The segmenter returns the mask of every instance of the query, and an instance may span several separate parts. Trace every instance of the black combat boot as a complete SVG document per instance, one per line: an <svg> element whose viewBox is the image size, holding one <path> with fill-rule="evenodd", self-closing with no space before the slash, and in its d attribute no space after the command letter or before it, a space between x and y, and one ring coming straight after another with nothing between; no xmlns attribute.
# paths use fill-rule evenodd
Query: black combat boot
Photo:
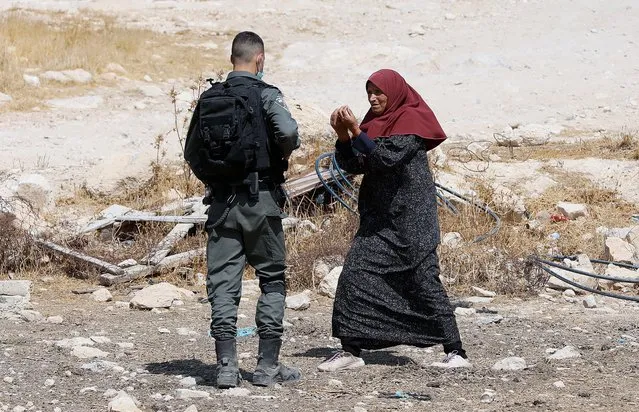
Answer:
<svg viewBox="0 0 639 412"><path fill-rule="evenodd" d="M219 389L224 389L233 388L239 385L241 381L241 377L238 365L235 339L229 339L231 340L215 341L215 347L217 358L216 382Z"/></svg>
<svg viewBox="0 0 639 412"><path fill-rule="evenodd" d="M278 362L280 349L282 343L280 338L272 339L260 339L258 353L258 361L256 369L253 375L253 384L257 386L270 386L276 383L289 383L297 381L301 379L301 372L296 368L289 368Z"/></svg>

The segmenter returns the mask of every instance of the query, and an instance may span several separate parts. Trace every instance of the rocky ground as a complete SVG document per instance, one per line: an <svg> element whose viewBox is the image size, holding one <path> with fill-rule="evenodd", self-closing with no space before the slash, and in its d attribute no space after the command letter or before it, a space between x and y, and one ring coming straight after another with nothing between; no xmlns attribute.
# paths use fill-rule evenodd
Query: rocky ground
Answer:
<svg viewBox="0 0 639 412"><path fill-rule="evenodd" d="M207 335L209 305L201 300L204 294L202 286L170 293L147 304L125 287L115 291L113 301L97 302L109 298L73 294L55 284L54 278L34 283L30 302L36 311L24 312L21 320L0 319L0 411L97 411L104 410L137 411L122 399L132 398L142 411L244 411L248 410L321 411L457 410L462 411L630 411L639 405L636 388L639 383L639 336L639 305L596 297L596 307L585 308L580 297L545 294L533 299L471 298L472 308L457 308L458 323L474 366L471 370L438 370L428 365L442 358L441 348L423 349L404 347L363 353L367 366L357 370L331 374L317 372L316 365L333 352L338 343L330 337L331 299L310 293L309 308L302 310L287 309L282 361L300 367L304 376L299 384L265 389L250 385L257 344L256 336L240 337L239 350L244 381L240 389L221 391L214 388L213 367L215 360L212 341ZM249 281L245 285L239 313L239 327L251 329L256 299L256 286ZM428 396L430 400L392 398L398 391ZM169 306L161 309L132 309L129 305Z"/></svg>

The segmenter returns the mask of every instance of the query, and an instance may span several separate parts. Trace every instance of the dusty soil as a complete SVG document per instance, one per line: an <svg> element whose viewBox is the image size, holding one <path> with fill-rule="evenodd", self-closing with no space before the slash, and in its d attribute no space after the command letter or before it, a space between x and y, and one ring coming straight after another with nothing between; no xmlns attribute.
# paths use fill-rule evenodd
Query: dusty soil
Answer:
<svg viewBox="0 0 639 412"><path fill-rule="evenodd" d="M112 303L99 303L60 290L58 299L50 299L51 285L38 282L32 300L36 309L46 316L61 315L63 324L0 322L1 339L0 377L13 377L12 384L0 380L0 409L6 410L32 402L32 410L93 411L105 410L109 400L103 395L108 389L125 390L140 401L143 411L183 411L188 405L196 405L199 410L252 410L310 411L349 410L386 411L390 410L473 411L576 411L580 410L629 411L637 407L639 399L636 389L639 382L639 322L639 305L601 299L597 309L586 309L580 304L565 303L559 294L554 302L540 298L528 300L497 298L493 303L478 305L497 312L505 318L498 324L479 325L478 321L490 314L458 316L460 330L474 366L472 370L444 371L427 366L441 358L441 348L425 349L403 347L363 353L367 366L357 370L331 374L316 372L316 365L333 352L337 342L330 338L331 299L314 295L311 308L300 312L287 310L286 318L293 325L286 330L282 358L285 363L300 367L305 377L299 384L266 389L253 387L250 383L257 343L257 337L242 338L238 351L244 359L241 366L245 380L242 386L251 392L248 396L230 397L214 387L213 366L215 360L212 341L207 336L209 305L195 301L163 313L116 308ZM123 367L125 372L93 372L80 367L93 360L82 360L70 355L71 349L57 348L52 341L76 337L105 336L112 342L94 345L109 354L105 359ZM203 378L195 389L210 392L209 399L169 400L151 398L155 394L176 396L180 378L187 376ZM490 370L495 362L510 356L524 357L529 367L525 370L514 372ZM557 361L547 361L548 350L562 348L567 345L575 346L581 354L579 358ZM255 297L244 297L241 304L239 326L253 326ZM432 396L432 401L390 399L382 396L396 391L413 392ZM495 391L493 403L483 403L479 400L487 388ZM121 349L116 343L132 342L133 348ZM192 331L190 335L178 335L178 327ZM115 300L126 300L123 288ZM566 384L562 389L553 385L558 380ZM53 379L54 386L45 386L46 379ZM171 333L159 333L158 328L167 328ZM201 298L204 290L196 289Z"/></svg>

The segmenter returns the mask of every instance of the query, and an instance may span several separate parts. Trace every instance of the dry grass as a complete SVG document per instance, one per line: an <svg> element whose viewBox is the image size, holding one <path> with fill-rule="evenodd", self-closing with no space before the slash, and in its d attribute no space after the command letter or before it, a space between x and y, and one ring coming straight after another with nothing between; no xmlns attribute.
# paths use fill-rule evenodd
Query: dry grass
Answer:
<svg viewBox="0 0 639 412"><path fill-rule="evenodd" d="M33 107L41 100L51 97L78 93L84 88L110 82L97 76L105 71L108 63L118 63L126 69L127 73L121 74L129 78L140 79L147 73L158 80L179 77L196 77L211 67L224 67L229 65L227 57L222 55L222 51L210 51L195 47L182 45L202 42L200 38L188 31L170 35L158 33L148 30L124 27L119 25L114 17L84 10L75 15L18 10L13 10L0 15L0 91L13 97L15 101L3 107L13 110ZM42 87L36 88L26 85L23 79L23 73L36 74L49 70L63 70L83 68L94 75L93 83L82 86L43 81ZM227 35L219 36L220 42L228 42Z"/></svg>
<svg viewBox="0 0 639 412"><path fill-rule="evenodd" d="M550 142L541 146L519 147L511 148L494 145L490 148L491 152L497 154L505 161L515 160L520 161L531 159L539 160L556 159L574 159L593 158L624 160L639 160L639 136L635 130L624 129L618 132L613 132L596 139L579 140L578 142Z"/></svg>

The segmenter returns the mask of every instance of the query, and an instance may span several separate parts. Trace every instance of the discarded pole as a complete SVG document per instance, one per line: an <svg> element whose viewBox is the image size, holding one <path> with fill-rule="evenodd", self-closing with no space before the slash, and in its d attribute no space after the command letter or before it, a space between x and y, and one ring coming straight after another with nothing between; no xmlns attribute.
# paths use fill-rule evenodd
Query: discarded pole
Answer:
<svg viewBox="0 0 639 412"><path fill-rule="evenodd" d="M40 240L36 240L36 243L54 251L73 258L90 264L99 268L108 273L115 275L124 275L125 270L117 266L107 262L73 250L51 242Z"/></svg>

